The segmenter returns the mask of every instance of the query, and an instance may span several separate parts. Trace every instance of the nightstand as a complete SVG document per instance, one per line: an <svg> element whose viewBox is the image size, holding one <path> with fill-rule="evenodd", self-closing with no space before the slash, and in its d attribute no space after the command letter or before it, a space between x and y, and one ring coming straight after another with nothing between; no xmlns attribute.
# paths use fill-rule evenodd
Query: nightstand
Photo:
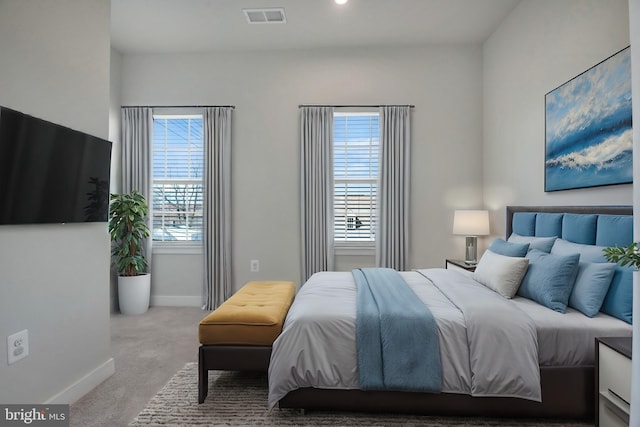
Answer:
<svg viewBox="0 0 640 427"><path fill-rule="evenodd" d="M474 272L476 268L477 264L468 264L464 261L462 260L446 259L445 264L445 268L450 269L460 269L471 272Z"/></svg>
<svg viewBox="0 0 640 427"><path fill-rule="evenodd" d="M596 426L607 427L614 426L628 426L629 420L631 385L631 377L632 337L602 337L596 339L596 375L595 379L596 391Z"/></svg>

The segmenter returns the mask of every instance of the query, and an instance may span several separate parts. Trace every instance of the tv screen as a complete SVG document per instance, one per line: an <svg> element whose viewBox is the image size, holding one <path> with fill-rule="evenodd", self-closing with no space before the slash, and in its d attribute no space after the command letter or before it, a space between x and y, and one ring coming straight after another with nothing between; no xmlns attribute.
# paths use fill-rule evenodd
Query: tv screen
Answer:
<svg viewBox="0 0 640 427"><path fill-rule="evenodd" d="M109 141L0 106L0 225L17 224L90 222L106 222L108 218L111 145Z"/></svg>

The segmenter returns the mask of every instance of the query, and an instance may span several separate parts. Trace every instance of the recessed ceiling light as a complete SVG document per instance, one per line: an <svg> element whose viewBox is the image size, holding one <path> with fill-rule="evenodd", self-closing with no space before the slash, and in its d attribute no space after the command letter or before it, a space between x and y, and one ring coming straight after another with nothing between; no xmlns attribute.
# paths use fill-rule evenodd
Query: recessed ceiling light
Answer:
<svg viewBox="0 0 640 427"><path fill-rule="evenodd" d="M341 5L342 5L346 4L348 0L334 0L336 4Z"/></svg>

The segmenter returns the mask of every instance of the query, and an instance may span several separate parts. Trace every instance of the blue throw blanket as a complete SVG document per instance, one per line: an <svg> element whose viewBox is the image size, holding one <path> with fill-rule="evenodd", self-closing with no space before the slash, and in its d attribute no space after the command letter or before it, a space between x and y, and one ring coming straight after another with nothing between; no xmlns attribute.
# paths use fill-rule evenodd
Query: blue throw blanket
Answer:
<svg viewBox="0 0 640 427"><path fill-rule="evenodd" d="M356 328L357 352L360 390L392 390L440 392L442 387L442 372L438 336L438 329L432 314L426 306L409 287L396 270L384 268L365 268L352 271L357 287Z"/></svg>

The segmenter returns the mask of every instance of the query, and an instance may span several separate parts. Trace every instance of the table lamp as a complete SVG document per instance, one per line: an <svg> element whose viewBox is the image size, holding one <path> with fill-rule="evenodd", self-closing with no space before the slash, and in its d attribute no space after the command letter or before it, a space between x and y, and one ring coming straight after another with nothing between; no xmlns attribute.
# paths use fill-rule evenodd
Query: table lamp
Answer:
<svg viewBox="0 0 640 427"><path fill-rule="evenodd" d="M465 252L465 263L470 264L477 264L477 236L488 235L490 231L489 226L489 218L487 210L457 210L454 212L453 235L466 235Z"/></svg>

